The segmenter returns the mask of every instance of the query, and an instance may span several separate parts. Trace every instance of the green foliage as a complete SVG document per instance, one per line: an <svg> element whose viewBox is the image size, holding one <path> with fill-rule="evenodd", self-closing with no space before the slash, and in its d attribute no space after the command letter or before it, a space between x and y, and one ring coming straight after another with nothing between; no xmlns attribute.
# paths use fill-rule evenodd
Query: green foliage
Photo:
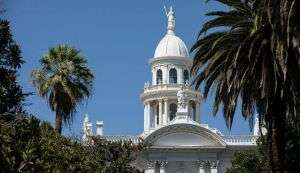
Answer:
<svg viewBox="0 0 300 173"><path fill-rule="evenodd" d="M266 138L264 137L260 137L257 142L257 148L256 148L249 150L244 151L236 152L232 161L232 167L229 169L227 169L226 173L259 173L268 172L269 169L267 159L268 159Z"/></svg>
<svg viewBox="0 0 300 173"><path fill-rule="evenodd" d="M299 123L298 126L295 126L294 123L288 123L286 133L286 145L285 149L286 153L285 153L288 165L288 171L291 172L299 172L300 168L300 132Z"/></svg>
<svg viewBox="0 0 300 173"><path fill-rule="evenodd" d="M203 85L203 91L205 99L212 89L215 96L213 113L215 116L221 106L223 109L223 113L227 127L231 128L238 103L241 103L241 113L244 118L249 120L250 127L253 123L253 115L257 112L260 119L265 121L268 132L269 161L273 172L286 172L287 166L286 151L286 125L285 123L287 119L295 124L299 123L300 115L299 111L300 85L300 19L300 1L291 0L215 0L227 7L225 11L214 11L206 15L214 17L204 24L199 34L197 41L194 45L191 50L194 54L194 60L191 73L194 77L194 85L197 90Z"/></svg>
<svg viewBox="0 0 300 173"><path fill-rule="evenodd" d="M270 172L270 168L267 161L271 159L268 154L268 142L266 136L261 136L257 141L257 147L251 150L236 152L232 161L232 168L227 169L226 173L249 173L266 172ZM300 133L299 129L294 127L290 123L286 123L288 128L286 132L287 136L286 154L287 164L288 162L287 168L287 172L299 172L300 166L300 157L299 159L300 151Z"/></svg>
<svg viewBox="0 0 300 173"><path fill-rule="evenodd" d="M18 84L16 79L17 75L17 69L19 69L24 61L22 60L21 53L19 47L15 42L11 33L9 23L8 21L0 19L0 114L5 112L9 112L13 113L22 111L22 107L26 94L23 93L19 84Z"/></svg>
<svg viewBox="0 0 300 173"><path fill-rule="evenodd" d="M93 140L93 144L88 146L88 151L91 151L90 156L92 156L93 157L89 159L91 160L96 160L98 161L93 163L104 163L101 165L104 165L101 171L103 172L112 173L136 173L141 172L132 166L132 165L135 160L137 156L145 147L144 143L134 144L130 141L126 141L112 142L98 137L91 139ZM98 170L96 169L92 171L98 172L100 171L98 167Z"/></svg>
<svg viewBox="0 0 300 173"><path fill-rule="evenodd" d="M246 150L248 151L239 152L235 153L234 158L234 160L232 160L232 168L229 169L225 172L228 173L254 173L263 172L262 169L263 166L262 166L265 161L266 160L262 160L260 155L259 154L256 150Z"/></svg>
<svg viewBox="0 0 300 173"><path fill-rule="evenodd" d="M40 69L33 70L31 76L33 84L36 88L38 94L48 100L49 105L52 111L56 111L56 123L55 127L58 132L61 133L62 125L62 121L68 123L72 120L78 104L91 95L92 85L93 80L94 76L90 70L87 66L87 61L80 55L80 51L73 47L65 45L59 45L56 47L50 48L48 53L40 59L41 65Z"/></svg>
<svg viewBox="0 0 300 173"><path fill-rule="evenodd" d="M90 172L113 173L140 172L131 166L131 164L135 159L138 152L144 149L144 145L141 143L136 145L129 141L127 142L110 142L100 138L93 138L93 144L89 145L84 145L75 139L67 138L62 136L53 129L50 124L40 121L33 117L20 114L16 115L12 114L3 114L0 118L0 172L26 172L30 173L37 172L52 172L56 173L65 172Z"/></svg>

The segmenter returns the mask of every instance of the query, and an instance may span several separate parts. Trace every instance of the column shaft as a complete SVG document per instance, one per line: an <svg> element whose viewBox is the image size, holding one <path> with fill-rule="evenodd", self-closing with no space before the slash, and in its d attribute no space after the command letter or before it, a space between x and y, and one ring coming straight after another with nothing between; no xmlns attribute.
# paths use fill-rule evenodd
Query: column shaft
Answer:
<svg viewBox="0 0 300 173"><path fill-rule="evenodd" d="M145 168L145 173L155 173L155 162L153 161L148 161L147 166L146 170Z"/></svg>
<svg viewBox="0 0 300 173"><path fill-rule="evenodd" d="M199 170L199 173L205 173L205 161L198 161L198 164L199 168L198 166Z"/></svg>
<svg viewBox="0 0 300 173"><path fill-rule="evenodd" d="M163 79L163 84L167 84L168 82L167 68L168 67L164 66L162 67Z"/></svg>
<svg viewBox="0 0 300 173"><path fill-rule="evenodd" d="M199 168L199 173L205 173L205 169L202 167Z"/></svg>
<svg viewBox="0 0 300 173"><path fill-rule="evenodd" d="M148 121L147 123L148 118L147 105L147 103L145 103L144 108L144 131L148 131L147 126L148 128Z"/></svg>
<svg viewBox="0 0 300 173"><path fill-rule="evenodd" d="M183 79L183 70L181 68L177 68L178 73L177 76L178 80L177 78L179 84L184 84Z"/></svg>
<svg viewBox="0 0 300 173"><path fill-rule="evenodd" d="M166 173L166 167L168 162L166 161L161 161L160 164L160 173Z"/></svg>
<svg viewBox="0 0 300 173"><path fill-rule="evenodd" d="M153 168L149 168L145 170L145 173L155 173L155 169Z"/></svg>
<svg viewBox="0 0 300 173"><path fill-rule="evenodd" d="M151 125L151 121L150 112L151 112L150 107L150 103L146 102L144 108L144 131L149 131Z"/></svg>
<svg viewBox="0 0 300 173"><path fill-rule="evenodd" d="M153 68L152 73L152 85L156 85L156 72Z"/></svg>
<svg viewBox="0 0 300 173"><path fill-rule="evenodd" d="M166 173L166 168L164 167L160 167L160 173Z"/></svg>
<svg viewBox="0 0 300 173"><path fill-rule="evenodd" d="M164 124L162 123L163 121L162 108L163 110L162 104L162 100L159 100L159 125L160 125Z"/></svg>
<svg viewBox="0 0 300 173"><path fill-rule="evenodd" d="M166 98L165 103L165 110L164 123L166 125L169 119L169 102Z"/></svg>
<svg viewBox="0 0 300 173"><path fill-rule="evenodd" d="M218 163L220 162L216 160L214 161L210 161L209 164L210 162L211 173L217 173L218 171L217 172L218 168Z"/></svg>
<svg viewBox="0 0 300 173"><path fill-rule="evenodd" d="M211 168L211 173L217 173L217 168Z"/></svg>

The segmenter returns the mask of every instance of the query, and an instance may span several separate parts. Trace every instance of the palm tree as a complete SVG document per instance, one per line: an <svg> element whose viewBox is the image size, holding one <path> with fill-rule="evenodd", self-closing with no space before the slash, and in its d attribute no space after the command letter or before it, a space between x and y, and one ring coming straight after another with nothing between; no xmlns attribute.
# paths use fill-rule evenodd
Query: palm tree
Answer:
<svg viewBox="0 0 300 173"><path fill-rule="evenodd" d="M55 128L57 132L61 133L62 129L62 123L70 123L73 117L76 110L77 105L85 99L91 95L92 84L94 76L90 70L87 66L87 61L80 55L80 51L73 47L65 45L59 45L56 47L50 48L48 53L40 59L41 68L33 70L31 74L32 83L36 88L38 94L42 97L47 99L50 107L52 111L55 111L56 115L55 124Z"/></svg>
<svg viewBox="0 0 300 173"><path fill-rule="evenodd" d="M271 20L268 16L275 17L270 14L271 8L273 0L266 5L267 0L215 0L231 8L226 11L216 11L206 14L209 16L214 16L214 18L204 24L199 34L198 39L191 50L194 54L194 61L191 71L194 78L194 85L197 90L204 82L204 98L213 89L215 93L214 106L214 116L218 111L220 105L223 105L223 113L228 127L231 128L239 98L241 99L242 116L249 119L250 124L252 127L253 116L256 111L259 115L260 119L267 123L268 133L270 164L274 172L285 172L285 123L287 118L295 120L297 116L296 107L296 103L297 93L300 89L299 71L299 44L299 29L298 35L293 32L295 28L299 28L299 20L295 21L296 12L292 13L290 20L295 27L291 27L283 33L290 32L288 40L297 42L292 44L284 43L282 33L278 33L272 22L280 19L272 18ZM204 35L207 31L212 31L208 34ZM285 44L290 46L282 46Z"/></svg>

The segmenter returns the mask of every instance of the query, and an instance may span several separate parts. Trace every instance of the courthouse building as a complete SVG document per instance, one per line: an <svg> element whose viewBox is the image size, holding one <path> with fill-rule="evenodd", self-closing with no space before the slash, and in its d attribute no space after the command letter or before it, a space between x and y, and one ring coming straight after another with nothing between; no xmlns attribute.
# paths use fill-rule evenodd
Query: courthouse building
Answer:
<svg viewBox="0 0 300 173"><path fill-rule="evenodd" d="M103 121L97 121L96 126L97 130L96 135L101 135L108 139L113 141L122 140L131 140L136 143L141 137L150 147L140 155L135 164L140 169L145 171L145 173L223 173L231 166L231 162L234 152L255 147L258 133L258 122L256 121L253 135L239 135L231 136L223 135L219 130L201 122L201 116L211 116L209 115L200 115L199 109L201 101L201 94L190 86L189 71L192 65L192 60L189 56L189 52L184 42L175 34L175 16L172 7L166 12L167 18L167 26L166 33L157 46L153 57L149 60L152 76L152 81L145 83L144 90L140 97L141 101L144 106L144 130L139 136L109 136L103 135ZM84 123L84 141L88 135L92 135L91 124L86 116Z"/></svg>

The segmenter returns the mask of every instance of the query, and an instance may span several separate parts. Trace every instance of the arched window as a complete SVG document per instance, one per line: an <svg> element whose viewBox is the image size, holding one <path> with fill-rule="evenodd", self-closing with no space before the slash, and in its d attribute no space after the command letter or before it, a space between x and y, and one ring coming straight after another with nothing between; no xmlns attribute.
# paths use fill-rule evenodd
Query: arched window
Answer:
<svg viewBox="0 0 300 173"><path fill-rule="evenodd" d="M189 82L189 74L188 70L184 70L184 75L183 73L184 77L184 82L185 84L188 80Z"/></svg>
<svg viewBox="0 0 300 173"><path fill-rule="evenodd" d="M171 68L173 69L170 69L169 74L169 82L172 83L177 83L177 70L175 68Z"/></svg>
<svg viewBox="0 0 300 173"><path fill-rule="evenodd" d="M176 115L177 109L177 105L175 103L171 103L173 104L170 104L169 109L170 111L169 115L170 121L174 119Z"/></svg>
<svg viewBox="0 0 300 173"><path fill-rule="evenodd" d="M158 71L157 69L156 76L156 84L161 84L162 82L162 71L160 68Z"/></svg>

